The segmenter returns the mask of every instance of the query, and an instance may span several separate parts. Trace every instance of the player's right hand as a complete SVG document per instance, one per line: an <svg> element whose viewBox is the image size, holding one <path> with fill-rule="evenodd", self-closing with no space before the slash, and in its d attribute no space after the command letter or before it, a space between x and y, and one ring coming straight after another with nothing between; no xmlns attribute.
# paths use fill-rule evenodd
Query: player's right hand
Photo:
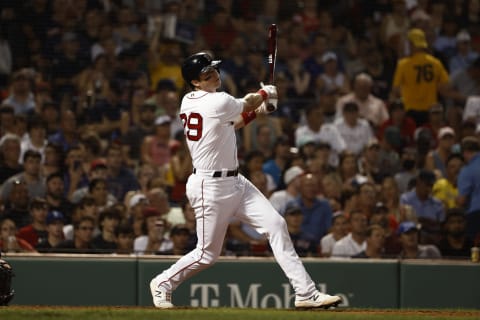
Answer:
<svg viewBox="0 0 480 320"><path fill-rule="evenodd" d="M255 111L257 114L268 114L273 112L276 111L277 107L277 99L276 99L273 98L263 102L262 103ZM273 99L273 104L272 102Z"/></svg>

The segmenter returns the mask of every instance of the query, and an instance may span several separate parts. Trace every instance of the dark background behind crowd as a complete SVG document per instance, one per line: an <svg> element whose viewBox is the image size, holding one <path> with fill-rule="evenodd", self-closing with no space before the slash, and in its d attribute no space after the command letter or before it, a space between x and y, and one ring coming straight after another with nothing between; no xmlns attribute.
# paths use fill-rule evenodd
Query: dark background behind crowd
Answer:
<svg viewBox="0 0 480 320"><path fill-rule="evenodd" d="M198 51L206 51L221 61L222 89L238 98L269 81L266 47L268 25L275 22L279 28L275 82L280 100L277 112L261 116L238 133L241 172L259 188L285 218L296 249L301 256L384 258L470 258L470 249L480 242L480 0L459 0L293 1L176 0L44 0L14 1L0 0L0 250L4 252L62 252L182 255L195 246L195 216L185 196L185 184L192 169L178 113L181 99L188 88L180 76L183 58ZM225 242L224 255L270 255L267 238L241 221L232 221Z"/></svg>

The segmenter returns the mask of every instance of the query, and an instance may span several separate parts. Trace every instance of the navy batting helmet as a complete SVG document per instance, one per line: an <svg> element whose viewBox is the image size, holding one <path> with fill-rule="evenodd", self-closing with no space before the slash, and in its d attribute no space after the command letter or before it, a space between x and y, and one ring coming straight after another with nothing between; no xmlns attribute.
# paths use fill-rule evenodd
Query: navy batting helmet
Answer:
<svg viewBox="0 0 480 320"><path fill-rule="evenodd" d="M207 72L211 68L217 68L217 65L222 61L218 60L213 60L209 54L204 52L200 52L190 56L183 62L182 67L182 75L184 79L189 85L193 87L191 83L192 80L198 80L201 73Z"/></svg>

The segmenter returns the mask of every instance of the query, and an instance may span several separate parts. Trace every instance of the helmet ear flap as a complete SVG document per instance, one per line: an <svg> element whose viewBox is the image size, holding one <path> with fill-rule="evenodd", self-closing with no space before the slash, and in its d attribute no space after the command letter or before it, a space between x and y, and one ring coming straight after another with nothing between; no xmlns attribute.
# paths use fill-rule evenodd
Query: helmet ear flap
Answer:
<svg viewBox="0 0 480 320"><path fill-rule="evenodd" d="M11 281L14 274L11 266L4 260L0 259L0 306L6 306L12 299L14 295L14 290L11 289Z"/></svg>

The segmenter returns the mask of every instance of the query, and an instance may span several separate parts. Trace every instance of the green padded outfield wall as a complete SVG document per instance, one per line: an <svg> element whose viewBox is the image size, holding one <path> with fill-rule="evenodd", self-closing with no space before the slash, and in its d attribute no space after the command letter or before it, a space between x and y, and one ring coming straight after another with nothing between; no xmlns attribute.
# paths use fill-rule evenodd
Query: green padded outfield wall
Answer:
<svg viewBox="0 0 480 320"><path fill-rule="evenodd" d="M279 266L272 259L260 263L258 259L249 261L226 261L218 263L212 267L203 271L185 282L175 291L173 296L175 304L187 306L216 307L214 306L289 308L293 305L294 294L287 280ZM341 295L345 306L385 308L397 308L399 302L398 289L398 262L394 260L377 262L370 262L322 260L310 261L305 260L305 266L312 277L322 291ZM152 305L148 284L153 275L168 267L171 264L152 260L139 260L139 305Z"/></svg>
<svg viewBox="0 0 480 320"><path fill-rule="evenodd" d="M468 262L373 260L352 260L304 259L304 264L320 289L344 297L344 306L363 308L459 308L480 309L480 265ZM119 306L152 306L148 283L154 275L171 265L176 260L147 256L133 257L91 256L23 256L19 254L5 257L12 265L16 275L13 280L13 287L16 293L12 305ZM222 259L215 265L183 283L174 293L174 303L180 306L191 306L210 307L221 306L244 307L269 307L290 308L295 295L278 265L271 259L255 259Z"/></svg>
<svg viewBox="0 0 480 320"><path fill-rule="evenodd" d="M480 264L476 264L469 262L430 262L405 261L400 264L401 293L400 294L400 307L409 308L453 308L480 309Z"/></svg>
<svg viewBox="0 0 480 320"><path fill-rule="evenodd" d="M15 294L11 304L30 305L52 305L81 306L116 305L133 306L137 305L137 278L136 271L138 262L134 259L111 259L107 258L97 259L91 256L74 258L68 257L51 258L33 257L28 258L6 257L14 270L15 276L12 281Z"/></svg>

